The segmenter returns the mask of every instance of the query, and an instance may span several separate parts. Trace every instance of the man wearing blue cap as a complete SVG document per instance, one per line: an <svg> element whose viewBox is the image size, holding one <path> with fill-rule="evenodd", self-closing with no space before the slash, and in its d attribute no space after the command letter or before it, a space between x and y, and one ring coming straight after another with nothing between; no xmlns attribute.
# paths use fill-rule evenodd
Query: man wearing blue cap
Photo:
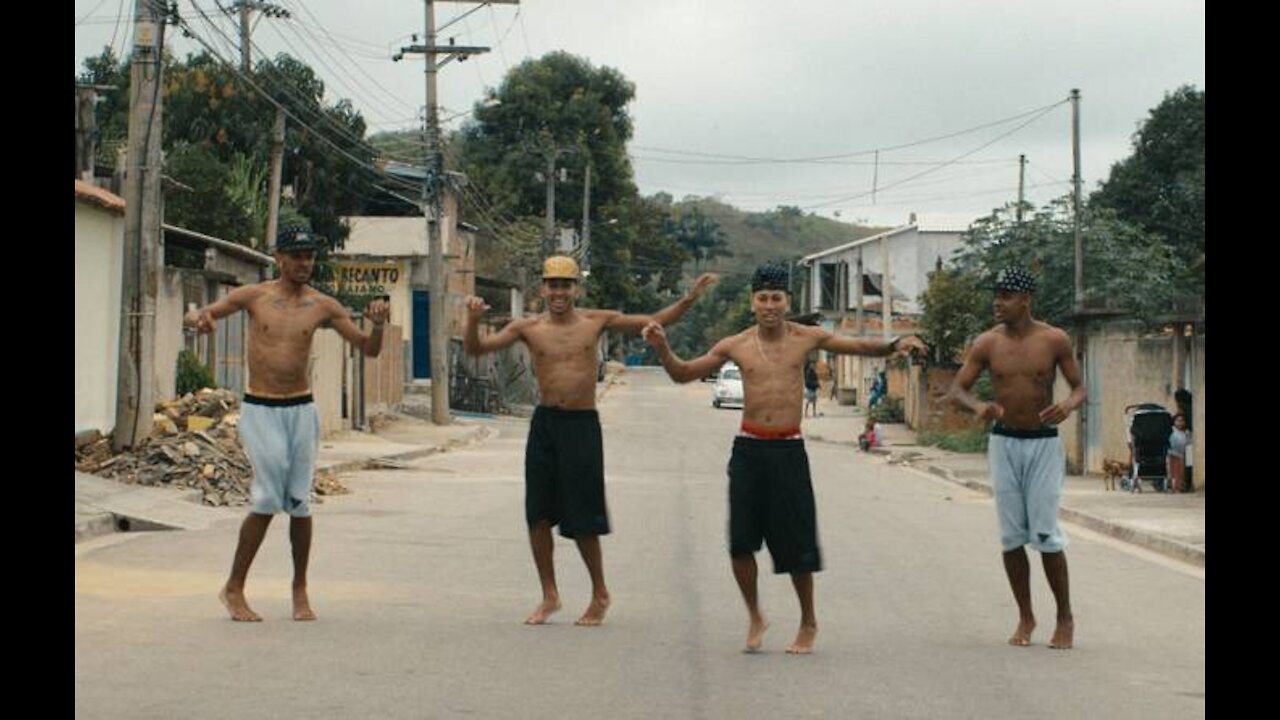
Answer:
<svg viewBox="0 0 1280 720"><path fill-rule="evenodd" d="M317 253L324 240L303 226L288 226L279 231L274 254L280 276L276 280L240 287L208 306L188 312L183 323L201 333L212 333L216 320L244 310L249 316L249 381L238 426L240 438L254 469L250 513L242 524L230 576L219 596L234 621L259 621L263 619L248 606L244 592L247 573L275 512L290 514L290 536L294 568L292 587L293 620L315 620L307 592L307 570L312 533L309 502L319 435L319 421L311 393L308 366L313 336L319 328L331 328L368 357L376 357L382 348L383 328L389 317L389 306L380 299L370 304L364 314L374 325L368 335L359 329L339 302L309 286Z"/></svg>
<svg viewBox="0 0 1280 720"><path fill-rule="evenodd" d="M1019 622L1008 643L1015 646L1029 646L1035 624L1030 595L1030 566L1024 547L1029 544L1041 553L1043 565L1057 604L1057 624L1048 646L1063 650L1073 646L1074 622L1070 604L1067 561L1065 555L1067 540L1057 521L1064 479L1065 457L1057 426L1086 401L1086 392L1069 336L1062 330L1031 318L1031 299L1037 285L1034 277L1024 268L1010 267L1000 272L995 283L994 313L998 325L977 337L949 391L952 397L982 418L994 421L989 441L988 459L1001 533L1004 566L1019 610ZM983 370L990 370L996 401L984 403L969 392ZM1059 369L1072 390L1065 400L1055 403L1052 395Z"/></svg>
<svg viewBox="0 0 1280 720"><path fill-rule="evenodd" d="M900 351L922 351L927 348L915 337L880 340L839 336L821 328L800 325L786 320L790 302L788 270L776 265L763 265L753 275L751 304L757 325L717 342L706 355L686 362L670 351L663 328L656 322L645 328L644 337L654 347L669 376L680 384L703 378L731 359L742 368L745 401L740 432L735 441L729 465L729 548L733 573L748 610L749 624L745 652L759 651L767 625L758 603L756 553L766 542L773 560L775 574L790 574L801 608L800 628L787 653L807 654L813 651L817 631L813 575L823 568L817 536L815 502L800 425L802 417L803 368L809 353L818 348L834 353L884 357Z"/></svg>

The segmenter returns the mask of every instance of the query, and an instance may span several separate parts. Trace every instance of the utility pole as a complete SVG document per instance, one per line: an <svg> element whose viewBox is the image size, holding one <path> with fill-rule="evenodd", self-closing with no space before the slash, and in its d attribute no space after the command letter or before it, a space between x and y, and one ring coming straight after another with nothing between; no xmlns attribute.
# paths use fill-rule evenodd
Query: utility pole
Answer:
<svg viewBox="0 0 1280 720"><path fill-rule="evenodd" d="M1026 155L1022 153L1019 157L1019 169L1018 190L1016 210L1016 221L1019 226L1023 223L1024 205L1024 185L1026 161Z"/></svg>
<svg viewBox="0 0 1280 720"><path fill-rule="evenodd" d="M1071 92L1072 114L1073 189L1073 228L1075 255L1074 278L1074 308L1077 313L1082 312L1084 305L1083 268L1083 248L1081 222L1082 191L1081 158L1079 137L1080 133L1080 91L1073 88Z"/></svg>
<svg viewBox="0 0 1280 720"><path fill-rule="evenodd" d="M564 179L565 170L563 166L557 168L557 161L560 157L577 153L577 147L559 145L549 133L544 133L535 146L528 147L526 151L541 154L546 164L542 172L545 185L545 207L543 240L541 249L544 256L557 252L558 238L556 228L556 183Z"/></svg>
<svg viewBox="0 0 1280 720"><path fill-rule="evenodd" d="M887 341L892 334L892 293L890 277L890 263L888 243L888 237L881 239L880 245L882 260L882 285L881 290L882 298L882 337Z"/></svg>
<svg viewBox="0 0 1280 720"><path fill-rule="evenodd" d="M548 150L545 155L546 166L545 171L546 192L543 251L544 256L551 254L555 249L555 174L556 170L555 163L557 154L554 150Z"/></svg>
<svg viewBox="0 0 1280 720"><path fill-rule="evenodd" d="M873 180L873 185L871 194L872 198L872 204L876 205L876 197L878 185L879 150L876 150L874 157Z"/></svg>
<svg viewBox="0 0 1280 720"><path fill-rule="evenodd" d="M286 124L284 110L277 106L273 125L272 144L268 193L268 212L267 225L262 245L263 250L273 248L278 230L282 185L282 166Z"/></svg>
<svg viewBox="0 0 1280 720"><path fill-rule="evenodd" d="M581 246L582 266L584 271L589 270L590 232L590 220L589 216L590 206L590 193L592 164L589 157L588 157L585 169L583 205L583 230Z"/></svg>
<svg viewBox="0 0 1280 720"><path fill-rule="evenodd" d="M75 150L76 178L87 182L92 181L95 172L96 134L96 115L95 111L98 86L90 86L76 85L75 90L76 115L75 138Z"/></svg>
<svg viewBox="0 0 1280 720"><path fill-rule="evenodd" d="M251 6L247 0L242 0L238 3L239 19L240 47L241 63L241 70L246 76L252 72L251 45Z"/></svg>
<svg viewBox="0 0 1280 720"><path fill-rule="evenodd" d="M566 172L564 166L557 166L557 162L560 158L581 152L586 154L586 163L590 163L590 154L588 149L575 144L560 144L550 132L544 129L538 133L538 138L522 142L522 151L529 155L541 156L544 162L543 170L534 174L535 179L545 183L545 206L543 236L540 248L542 255L546 256L557 252L558 237L556 225L556 183L564 180Z"/></svg>
<svg viewBox="0 0 1280 720"><path fill-rule="evenodd" d="M126 201L122 296L116 417L111 446L117 451L135 446L151 435L155 388L155 314L158 285L161 214L162 62L165 22L154 0L137 0L135 7L135 39L131 60L130 105L124 197Z"/></svg>
<svg viewBox="0 0 1280 720"><path fill-rule="evenodd" d="M422 53L425 57L425 96L426 100L425 145L425 174L422 191L424 215L427 223L428 239L430 353L432 395L432 422L438 425L450 425L449 403L449 383L447 357L449 331L446 310L448 302L447 278L442 238L442 188L444 181L443 157L440 148L437 79L439 69L455 59L462 61L473 55L488 52L486 47L447 45L438 47L435 20L435 0L424 0L424 44L405 47L393 58L397 60L407 53ZM446 55L443 60L437 61L438 55Z"/></svg>
<svg viewBox="0 0 1280 720"><path fill-rule="evenodd" d="M1073 202L1074 267L1074 308L1076 317L1075 328L1076 332L1075 347L1078 364L1082 370L1087 383L1089 372L1086 348L1087 337L1084 315L1083 260L1083 247L1081 221L1082 191L1081 155L1079 138L1080 130L1080 91L1072 88L1071 95L1072 110ZM1086 462L1087 432L1087 419L1090 409L1087 402L1075 415L1075 425L1077 441L1071 464L1076 472L1082 471Z"/></svg>
<svg viewBox="0 0 1280 720"><path fill-rule="evenodd" d="M285 132L285 115L282 108L276 107L272 135L272 150L270 160L267 225L264 231L265 236L260 244L263 249L269 249L274 243L278 227L282 173L283 151ZM260 1L241 0L230 9L238 10L240 42L241 72L248 77L252 72L252 44L251 40L252 24L252 13L255 9L268 17L287 19L291 17L289 11L281 7Z"/></svg>
<svg viewBox="0 0 1280 720"><path fill-rule="evenodd" d="M864 326L863 309L863 278L864 274L863 255L861 246L858 250L856 260L856 283L854 288L855 318L855 326L854 330L856 336L862 336Z"/></svg>

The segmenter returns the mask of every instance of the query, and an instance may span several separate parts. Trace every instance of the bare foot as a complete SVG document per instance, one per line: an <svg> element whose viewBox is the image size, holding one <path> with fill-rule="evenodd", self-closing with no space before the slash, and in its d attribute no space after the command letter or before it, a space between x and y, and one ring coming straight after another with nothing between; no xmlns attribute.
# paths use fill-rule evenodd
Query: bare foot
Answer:
<svg viewBox="0 0 1280 720"><path fill-rule="evenodd" d="M769 625L767 621L761 616L751 619L746 645L744 652L749 653L753 653L757 652L761 649L763 642L763 636Z"/></svg>
<svg viewBox="0 0 1280 720"><path fill-rule="evenodd" d="M1015 646L1029 646L1031 643L1031 636L1036 624L1034 619L1025 619L1020 621L1014 633L1008 640L1008 644Z"/></svg>
<svg viewBox="0 0 1280 720"><path fill-rule="evenodd" d="M233 621L254 622L262 622L262 617L250 609L241 590L232 590L224 585L218 596Z"/></svg>
<svg viewBox="0 0 1280 720"><path fill-rule="evenodd" d="M787 648L786 652L790 654L812 654L817 630L817 626L811 626L801 625L794 642Z"/></svg>
<svg viewBox="0 0 1280 720"><path fill-rule="evenodd" d="M610 599L608 595L603 597L594 597L586 610L581 617L577 620L575 624L581 626L598 626L602 624L606 613L610 604Z"/></svg>
<svg viewBox="0 0 1280 720"><path fill-rule="evenodd" d="M1050 642L1049 647L1053 649L1071 649L1073 646L1074 625L1073 618L1065 621L1059 620Z"/></svg>
<svg viewBox="0 0 1280 720"><path fill-rule="evenodd" d="M312 621L317 619L316 615L309 605L309 599L305 587L295 587L293 590L293 619L296 621Z"/></svg>
<svg viewBox="0 0 1280 720"><path fill-rule="evenodd" d="M546 623L549 617L556 612L561 609L561 604L557 596L552 598L544 598L544 600L524 622L529 625L538 625Z"/></svg>

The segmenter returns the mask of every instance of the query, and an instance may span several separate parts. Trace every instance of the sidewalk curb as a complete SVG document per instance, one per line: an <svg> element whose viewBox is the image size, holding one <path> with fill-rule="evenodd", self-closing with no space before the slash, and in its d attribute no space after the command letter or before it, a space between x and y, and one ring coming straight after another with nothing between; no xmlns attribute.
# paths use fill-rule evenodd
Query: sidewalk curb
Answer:
<svg viewBox="0 0 1280 720"><path fill-rule="evenodd" d="M1108 536L1199 567L1205 567L1205 550L1201 548L1152 532L1122 525L1101 517L1065 506L1059 508L1060 518ZM993 494L992 489L986 482L958 477L948 468L931 463L926 469L932 474L948 481L985 494L989 496Z"/></svg>
<svg viewBox="0 0 1280 720"><path fill-rule="evenodd" d="M396 453L353 460L347 460L325 465L317 464L316 472L324 472L332 474L339 474L375 468L379 460L406 461L418 459L467 446L487 438L490 434L489 429L482 425L475 425L475 431L468 436L452 440L442 446L434 445L400 453Z"/></svg>

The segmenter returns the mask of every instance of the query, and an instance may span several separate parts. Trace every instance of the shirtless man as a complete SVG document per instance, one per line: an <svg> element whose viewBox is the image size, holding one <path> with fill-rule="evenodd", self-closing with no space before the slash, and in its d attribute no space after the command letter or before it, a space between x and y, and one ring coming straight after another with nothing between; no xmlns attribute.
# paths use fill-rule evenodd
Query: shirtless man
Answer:
<svg viewBox="0 0 1280 720"><path fill-rule="evenodd" d="M670 378L682 384L704 377L731 359L740 366L744 380L744 409L740 434L736 437L729 467L729 537L732 568L750 617L745 651L754 653L761 648L767 623L758 606L756 553L767 540L775 574L790 573L801 607L800 628L787 653L807 654L813 651L817 628L814 606L813 573L821 570L821 555L817 540L815 503L800 426L802 417L803 369L808 355L817 347L835 353L885 357L899 350L925 350L925 346L916 338L892 338L889 342L840 336L820 328L785 321L790 301L787 270L768 264L757 269L752 280L752 308L757 324L738 334L718 341L706 355L686 362L671 353L662 326L656 322L645 328L644 337L656 350Z"/></svg>
<svg viewBox="0 0 1280 720"><path fill-rule="evenodd" d="M1030 593L1030 566L1024 547L1029 544L1041 553L1044 569L1057 604L1057 622L1049 647L1068 650L1073 644L1074 622L1070 604L1065 535L1056 521L1064 482L1065 455L1056 427L1086 401L1086 392L1069 337L1064 331L1031 318L1031 297L1035 290L1035 278L1025 270L1017 267L1001 271L995 285L994 313L999 324L976 339L949 392L954 399L985 419L995 421L989 438L988 459L1000 527L1004 566L1019 610L1019 622L1008 644L1027 647L1035 626ZM990 371L996 401L984 403L969 392L983 369ZM1072 391L1064 401L1053 403L1053 387L1059 368Z"/></svg>
<svg viewBox="0 0 1280 720"><path fill-rule="evenodd" d="M315 620L307 592L307 570L312 533L312 521L309 504L320 427L309 385L308 368L312 339L319 328L330 327L370 358L379 355L390 308L381 300L371 303L364 314L374 323L370 334L361 333L340 303L308 285L322 238L299 226L281 229L274 252L280 278L236 289L207 307L187 312L183 323L201 333L213 333L216 320L244 310L249 316L249 381L238 426L240 438L255 471L251 489L251 510L241 527L231 573L219 596L234 621L262 621L262 617L250 608L243 593L248 571L275 513L283 511L290 515L290 536L294 569L292 584L293 620Z"/></svg>
<svg viewBox="0 0 1280 720"><path fill-rule="evenodd" d="M540 626L561 607L554 571L552 525L558 525L561 536L574 539L591 577L592 599L576 625L596 626L602 623L611 601L604 578L599 536L610 532L604 489L602 436L596 407L597 343L605 331L638 332L651 322L673 323L679 320L717 276L708 273L699 277L687 296L653 315L625 315L616 311L575 308L580 289L578 265L571 257L555 256L545 259L540 293L547 306L543 313L514 320L497 333L481 338L477 323L489 307L480 297L467 298L468 316L463 348L471 355L493 352L523 340L532 354L541 399L533 417L526 448L526 516L533 555L542 590L542 601L524 622Z"/></svg>

